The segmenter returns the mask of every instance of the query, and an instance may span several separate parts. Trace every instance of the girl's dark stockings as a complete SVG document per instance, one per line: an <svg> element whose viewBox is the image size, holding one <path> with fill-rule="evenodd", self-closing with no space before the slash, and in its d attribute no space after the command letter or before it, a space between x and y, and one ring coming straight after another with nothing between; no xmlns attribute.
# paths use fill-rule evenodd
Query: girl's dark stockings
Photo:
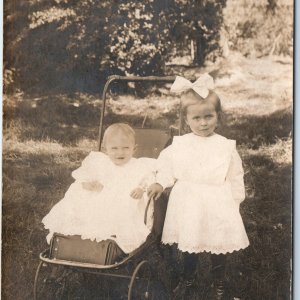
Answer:
<svg viewBox="0 0 300 300"><path fill-rule="evenodd" d="M208 295L208 299L219 300L224 300L226 296L225 289L226 289L225 284L225 276L226 260L226 256L222 254L219 255L213 254L210 256L211 260L211 272L213 281L212 288L210 291L210 295ZM173 291L175 296L182 295L194 284L196 277L196 272L198 264L198 254L192 253L193 254L187 253L182 253L183 257L183 268L181 273L180 280L177 286ZM177 299L177 297L174 298Z"/></svg>
<svg viewBox="0 0 300 300"><path fill-rule="evenodd" d="M212 269L211 267L213 278L216 279L224 279L225 275L226 260L226 256L223 254L215 255L217 254L211 254L211 261ZM197 269L198 259L198 254L194 253L190 254L191 253L183 253L183 274L182 274L185 278L189 278L193 277Z"/></svg>
<svg viewBox="0 0 300 300"><path fill-rule="evenodd" d="M212 273L214 279L220 280L224 280L225 274L226 260L226 256L223 254L215 255L217 254L211 254Z"/></svg>
<svg viewBox="0 0 300 300"><path fill-rule="evenodd" d="M225 279L225 278L226 256L222 254L218 255L212 254L211 257L212 268L211 269L213 282L209 297L208 299L217 300L222 300L227 299L227 295Z"/></svg>
<svg viewBox="0 0 300 300"><path fill-rule="evenodd" d="M183 264L184 262L183 269L183 277L185 277L187 279L192 279L194 276L197 268L198 260L198 254L192 253L193 254L187 253L183 253Z"/></svg>
<svg viewBox="0 0 300 300"><path fill-rule="evenodd" d="M173 292L174 299L186 299L185 294L186 290L190 288L193 284L195 280L195 275L198 263L198 255L194 253L191 254L187 253L182 253L183 257L183 268L181 273L179 282Z"/></svg>

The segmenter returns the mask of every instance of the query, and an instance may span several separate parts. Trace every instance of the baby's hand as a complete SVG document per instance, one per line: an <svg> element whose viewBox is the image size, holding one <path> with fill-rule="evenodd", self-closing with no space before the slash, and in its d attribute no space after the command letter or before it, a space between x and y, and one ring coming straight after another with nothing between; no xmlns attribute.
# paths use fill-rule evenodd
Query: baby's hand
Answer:
<svg viewBox="0 0 300 300"><path fill-rule="evenodd" d="M154 198L154 200L157 200L161 195L163 191L163 187L158 183L155 183L151 185L148 189L147 193L149 198Z"/></svg>
<svg viewBox="0 0 300 300"><path fill-rule="evenodd" d="M142 188L138 187L139 188L135 188L130 194L131 197L135 199L139 199L142 198L144 192Z"/></svg>
<svg viewBox="0 0 300 300"><path fill-rule="evenodd" d="M88 182L82 182L82 187L87 190L92 191L99 192L103 189L103 185L100 182L96 181L92 181Z"/></svg>

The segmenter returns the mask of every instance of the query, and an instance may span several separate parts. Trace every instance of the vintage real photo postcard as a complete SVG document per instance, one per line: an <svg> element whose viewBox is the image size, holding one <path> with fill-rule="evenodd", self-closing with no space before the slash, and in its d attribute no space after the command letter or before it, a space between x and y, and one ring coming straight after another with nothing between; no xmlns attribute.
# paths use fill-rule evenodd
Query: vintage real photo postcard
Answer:
<svg viewBox="0 0 300 300"><path fill-rule="evenodd" d="M143 1L73 0L5 0L4 4L3 109L2 283L1 299L113 299L282 300L292 298L292 196L294 5L293 0L147 0Z"/></svg>

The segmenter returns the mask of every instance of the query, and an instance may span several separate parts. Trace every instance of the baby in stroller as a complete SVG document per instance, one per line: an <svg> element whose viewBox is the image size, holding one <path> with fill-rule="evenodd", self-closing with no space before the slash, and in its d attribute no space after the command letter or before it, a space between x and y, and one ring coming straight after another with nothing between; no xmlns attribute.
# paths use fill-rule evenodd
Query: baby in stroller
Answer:
<svg viewBox="0 0 300 300"><path fill-rule="evenodd" d="M79 235L83 240L88 239L98 242L108 240L114 240L124 253L129 253L145 242L151 230L151 224L144 225L144 214L148 199L145 192L148 186L155 181L156 160L148 158L132 158L136 148L134 131L129 125L122 123L115 123L107 128L103 137L103 152L91 152L83 161L81 167L71 173L75 181L70 187L62 200L58 202L42 220L44 225L50 232L46 239L49 243L54 233L66 235Z"/></svg>

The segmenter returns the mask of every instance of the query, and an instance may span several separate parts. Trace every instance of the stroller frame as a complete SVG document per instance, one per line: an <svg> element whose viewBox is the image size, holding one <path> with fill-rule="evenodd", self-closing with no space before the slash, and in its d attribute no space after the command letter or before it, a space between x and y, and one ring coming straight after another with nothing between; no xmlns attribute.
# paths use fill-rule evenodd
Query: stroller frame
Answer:
<svg viewBox="0 0 300 300"><path fill-rule="evenodd" d="M136 249L119 262L112 265L101 265L81 262L77 262L50 258L50 247L42 252L39 256L40 261L35 275L34 284L34 300L40 299L38 291L39 287L39 282L43 268L43 267L56 266L62 266L67 269L74 271L111 277L129 279L130 281L128 289L128 300L135 299L134 294L134 287L137 281L141 278L139 273L143 273L143 277L147 282L145 291L143 291L143 299L151 299L150 293L152 277L152 269L148 260L142 259L135 267L132 274L121 274L112 272L115 270L119 270L127 265L132 259L136 259L148 248L159 241L157 237L153 234L153 226L151 232L151 233L147 240L140 247ZM175 81L175 76L149 76L145 77L131 76L124 76L114 75L109 77L104 87L102 95L102 101L100 119L98 141L99 151L101 150L104 124L104 120L106 104L106 96L111 83L116 81L131 82L163 82L167 83ZM147 213L150 203L154 199L149 199L146 207L144 220L146 221L147 217ZM181 106L180 109L180 121L179 128L181 128L182 121L181 112ZM42 283L46 283L49 277L42 280ZM168 137L172 137L169 134Z"/></svg>

